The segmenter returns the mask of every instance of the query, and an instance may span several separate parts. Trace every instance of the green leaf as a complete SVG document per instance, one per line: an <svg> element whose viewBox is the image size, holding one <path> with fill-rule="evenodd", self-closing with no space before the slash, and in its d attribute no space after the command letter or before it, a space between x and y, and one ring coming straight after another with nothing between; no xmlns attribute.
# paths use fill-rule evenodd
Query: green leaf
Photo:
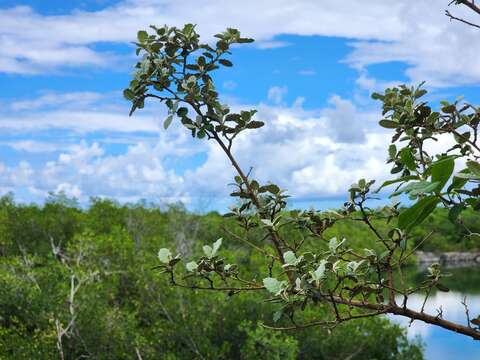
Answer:
<svg viewBox="0 0 480 360"><path fill-rule="evenodd" d="M265 192L267 191L275 195L279 193L280 192L280 188L277 185L273 184L267 184L269 185L265 185L259 188L259 192Z"/></svg>
<svg viewBox="0 0 480 360"><path fill-rule="evenodd" d="M189 110L185 107L181 107L177 110L177 114L179 117L183 117L187 115L188 111Z"/></svg>
<svg viewBox="0 0 480 360"><path fill-rule="evenodd" d="M399 125L397 122L389 120L384 119L379 121L379 125L385 128L392 129L394 129L398 127Z"/></svg>
<svg viewBox="0 0 480 360"><path fill-rule="evenodd" d="M415 94L415 98L417 98L417 99L421 97L427 93L427 90L423 89L420 89L416 91Z"/></svg>
<svg viewBox="0 0 480 360"><path fill-rule="evenodd" d="M161 262L167 264L172 260L172 255L169 249L165 248L161 248L158 253L158 257Z"/></svg>
<svg viewBox="0 0 480 360"><path fill-rule="evenodd" d="M467 173L467 172L462 171L458 173L454 176L460 179L473 180L480 180L480 175L476 175L471 173ZM470 170L468 169L467 169L468 171Z"/></svg>
<svg viewBox="0 0 480 360"><path fill-rule="evenodd" d="M366 248L364 248L365 254L366 252L366 257L370 260L375 260L375 259L377 256L376 252L374 250Z"/></svg>
<svg viewBox="0 0 480 360"><path fill-rule="evenodd" d="M447 113L451 113L455 112L456 108L455 105L451 104L449 105L447 105L441 108L442 112Z"/></svg>
<svg viewBox="0 0 480 360"><path fill-rule="evenodd" d="M169 115L165 120L163 124L164 129L167 130L170 125L173 119L173 116L171 115Z"/></svg>
<svg viewBox="0 0 480 360"><path fill-rule="evenodd" d="M472 174L477 175L475 176L480 177L480 164L477 162L470 160L468 161L467 162L467 166L469 170L470 170Z"/></svg>
<svg viewBox="0 0 480 360"><path fill-rule="evenodd" d="M419 200L416 204L400 213L398 220L398 225L400 229L409 231L414 227L418 225L427 218L430 213L434 210L439 201L437 197L433 196L428 196Z"/></svg>
<svg viewBox="0 0 480 360"><path fill-rule="evenodd" d="M209 258L213 258L215 256L219 249L222 243L222 238L219 238L213 245L213 247L209 245L204 245L202 249L203 249L204 254Z"/></svg>
<svg viewBox="0 0 480 360"><path fill-rule="evenodd" d="M305 252L302 256L305 260L309 262L314 260L315 258L314 254L311 252Z"/></svg>
<svg viewBox="0 0 480 360"><path fill-rule="evenodd" d="M209 245L204 245L202 248L203 251L205 255L209 258L213 257L211 255L213 250L211 246Z"/></svg>
<svg viewBox="0 0 480 360"><path fill-rule="evenodd" d="M310 273L314 281L318 281L322 279L325 275L327 261L323 259L322 259L319 264L319 265L315 271L311 272Z"/></svg>
<svg viewBox="0 0 480 360"><path fill-rule="evenodd" d="M437 289L443 292L449 292L450 290L449 288L439 283L436 283L435 285Z"/></svg>
<svg viewBox="0 0 480 360"><path fill-rule="evenodd" d="M232 67L233 65L234 64L230 61L226 59L221 59L220 58L219 63L227 67Z"/></svg>
<svg viewBox="0 0 480 360"><path fill-rule="evenodd" d="M330 239L329 244L329 249L333 251L336 250L337 246L337 239L338 238L334 237Z"/></svg>
<svg viewBox="0 0 480 360"><path fill-rule="evenodd" d="M198 267L198 264L194 261L187 263L186 266L187 271L192 272L196 271Z"/></svg>
<svg viewBox="0 0 480 360"><path fill-rule="evenodd" d="M269 219L261 219L261 222L267 227L272 227L274 226L273 222Z"/></svg>
<svg viewBox="0 0 480 360"><path fill-rule="evenodd" d="M215 256L222 244L222 240L224 239L220 238L213 244L213 247L212 256Z"/></svg>
<svg viewBox="0 0 480 360"><path fill-rule="evenodd" d="M206 135L206 131L204 129L200 129L197 134L197 136L199 139L203 139Z"/></svg>
<svg viewBox="0 0 480 360"><path fill-rule="evenodd" d="M295 265L297 261L297 257L295 255L292 251L288 251L284 253L283 256L286 263L287 264L291 265Z"/></svg>
<svg viewBox="0 0 480 360"><path fill-rule="evenodd" d="M284 281L280 281L275 278L268 277L268 278L263 279L263 283L266 289L270 292L275 295L278 295L282 290L286 282Z"/></svg>
<svg viewBox="0 0 480 360"><path fill-rule="evenodd" d="M431 175L432 182L437 182L439 183L435 191L440 192L448 181L452 174L455 166L455 162L453 157L449 157L437 161L432 164L429 169L431 171L432 177Z"/></svg>
<svg viewBox="0 0 480 360"><path fill-rule="evenodd" d="M419 179L419 177L418 176L410 175L411 176L407 176L399 178L392 180L385 181L375 192L378 193L382 188L390 185L395 183L402 182L406 182L406 181Z"/></svg>
<svg viewBox="0 0 480 360"><path fill-rule="evenodd" d="M395 145L393 144L392 143L389 147L388 151L390 159L394 159L395 158L397 153L397 149Z"/></svg>
<svg viewBox="0 0 480 360"><path fill-rule="evenodd" d="M299 291L299 290L303 289L301 287L302 283L301 279L297 277L295 281L295 289Z"/></svg>
<svg viewBox="0 0 480 360"><path fill-rule="evenodd" d="M236 268L236 265L232 264L227 264L224 266L224 270L228 272L228 271L232 269L232 270Z"/></svg>
<svg viewBox="0 0 480 360"><path fill-rule="evenodd" d="M123 92L123 94L125 98L125 99L129 100L133 100L135 97L135 96L134 92L130 89L125 89Z"/></svg>
<svg viewBox="0 0 480 360"><path fill-rule="evenodd" d="M413 171L417 170L416 169L415 159L412 153L410 148L406 147L400 151L400 157L401 161L409 170Z"/></svg>
<svg viewBox="0 0 480 360"><path fill-rule="evenodd" d="M448 216L450 221L455 222L460 214L463 210L465 208L464 204L463 204L459 203L461 204L456 204L451 208L450 208Z"/></svg>
<svg viewBox="0 0 480 360"><path fill-rule="evenodd" d="M140 31L138 31L137 36L138 41L141 43L145 42L148 38L148 33L146 31L142 30Z"/></svg>
<svg viewBox="0 0 480 360"><path fill-rule="evenodd" d="M451 183L447 190L447 192L451 192L450 191L463 188L463 187L468 181L468 179L465 179L458 177L456 174L453 178ZM464 169L461 173L465 172L463 171L468 171L468 169Z"/></svg>
<svg viewBox="0 0 480 360"><path fill-rule="evenodd" d="M254 39L250 38L240 38L236 41L239 43L250 43L254 42Z"/></svg>
<svg viewBox="0 0 480 360"><path fill-rule="evenodd" d="M434 182L432 183L428 181L420 181L416 182L413 182L406 185L390 195L390 197L396 196L402 193L406 193L411 195L414 196L421 194L432 192L436 189L438 188L439 182Z"/></svg>
<svg viewBox="0 0 480 360"><path fill-rule="evenodd" d="M330 251L334 253L346 240L347 239L344 239L340 242L338 242L336 237L334 237L329 240L329 247Z"/></svg>
<svg viewBox="0 0 480 360"><path fill-rule="evenodd" d="M192 32L195 27L195 25L188 23L189 24L185 24L183 29L182 31L185 35L190 36Z"/></svg>
<svg viewBox="0 0 480 360"><path fill-rule="evenodd" d="M250 129L254 129L263 127L264 126L264 122L260 121L252 121L248 123L247 122L246 128Z"/></svg>
<svg viewBox="0 0 480 360"><path fill-rule="evenodd" d="M229 45L228 44L226 41L222 40L221 40L216 43L217 48L223 51L224 51L228 50Z"/></svg>
<svg viewBox="0 0 480 360"><path fill-rule="evenodd" d="M355 274L360 267L365 261L366 260L362 260L358 262L356 261L350 261L347 265L346 267L348 272L352 274Z"/></svg>

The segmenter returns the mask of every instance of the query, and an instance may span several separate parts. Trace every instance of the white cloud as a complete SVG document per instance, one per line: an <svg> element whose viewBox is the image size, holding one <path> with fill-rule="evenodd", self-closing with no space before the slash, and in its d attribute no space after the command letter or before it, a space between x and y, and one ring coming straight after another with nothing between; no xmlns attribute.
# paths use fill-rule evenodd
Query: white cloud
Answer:
<svg viewBox="0 0 480 360"><path fill-rule="evenodd" d="M61 192L70 197L73 197L77 199L81 199L82 193L78 185L74 185L67 183L61 183L59 184L58 184L55 190L56 194Z"/></svg>
<svg viewBox="0 0 480 360"><path fill-rule="evenodd" d="M297 199L336 196L343 196L351 184L361 178L385 179L388 173L387 167L383 165L389 140L382 130L372 131L356 141L347 140L351 135L349 128L370 128L377 116L371 113L362 113L346 100L334 96L333 103L337 106L331 109L310 112L295 108L259 106L258 118L266 123L265 127L255 132L246 133L238 137L233 150L245 170L253 167L253 176L263 182L272 181L285 188ZM208 160L197 169L186 174L186 181L193 183L193 187L209 193L226 193L225 184L231 181L233 174L227 161L224 154L213 144L209 144ZM329 124L337 122L342 123L348 120L350 124L331 129ZM343 143L335 138L343 139Z"/></svg>
<svg viewBox="0 0 480 360"><path fill-rule="evenodd" d="M348 57L348 63L360 69L371 64L393 61L400 61L408 64L407 76L413 81L427 80L433 85L439 86L465 84L478 84L480 77L480 64L477 59L480 48L477 31L462 24L448 21L444 14L446 2L418 1L402 0L393 2L378 0L363 2L352 0L339 2L332 0L321 1L301 0L297 1L277 0L258 1L246 0L241 3L231 1L219 2L211 0L202 1L203 11L198 11L198 2L191 0L182 1L162 0L128 0L96 12L76 11L66 15L42 16L26 6L0 10L0 71L15 73L32 73L58 69L64 66L110 66L117 55L92 49L92 45L101 42L127 43L133 40L137 30L152 24L169 24L179 26L186 22L197 23L202 34L209 36L229 26L237 27L246 34L257 39L259 47L268 48L288 45L274 37L281 34L334 36L351 39L354 50ZM463 16L469 15L459 7L456 14ZM262 14L261 19L251 14Z"/></svg>
<svg viewBox="0 0 480 360"><path fill-rule="evenodd" d="M25 187L38 199L42 199L51 190L61 190L84 199L93 195L114 197L120 200L134 200L140 198L190 201L199 196L225 199L229 189L226 185L232 180L233 172L227 158L214 143L192 139L188 132L175 121L168 131L160 130L156 118L158 109L146 109L130 118L113 107L104 104L96 111L75 109L65 110L50 107L50 102L41 97L26 102L25 107L38 109L28 112L18 111L0 118L0 128L4 133L15 132L26 138L2 143L22 152L25 161L17 166L1 166L0 189ZM274 181L298 199L344 195L350 184L362 177L384 178L386 168L382 166L388 141L382 129L373 126L378 115L360 110L351 102L338 96L331 96L329 108L308 111L301 108L302 99L297 99L290 108L284 104L272 106L259 104L257 118L267 125L258 131L249 131L238 137L234 151L245 170L253 166L253 175L263 182ZM27 138L52 129L57 129L66 135L59 142ZM75 107L76 96L59 96L60 108ZM200 154L206 155L206 161L201 165L190 163L190 158ZM29 164L30 153L43 153L42 161L35 157L34 166ZM112 154L108 149L109 144L123 144L121 150ZM186 171L174 171L174 163L182 163ZM281 103L283 90L271 99ZM237 105L234 109L255 107ZM102 138L101 132L108 132Z"/></svg>
<svg viewBox="0 0 480 360"><path fill-rule="evenodd" d="M46 92L34 99L15 101L10 104L10 108L14 111L30 111L44 108L52 106L62 106L62 108L79 108L81 109L90 106L104 97L104 96L98 93L90 92L80 92L64 93Z"/></svg>
<svg viewBox="0 0 480 360"><path fill-rule="evenodd" d="M272 49L284 47L291 45L290 43L284 41L266 40L259 40L261 41L256 40L258 41L256 45L258 48L263 49Z"/></svg>
<svg viewBox="0 0 480 360"><path fill-rule="evenodd" d="M14 191L17 187L26 186L32 181L32 176L34 173L34 171L28 162L24 161L20 161L18 165L9 167L2 163L0 163L0 188L4 189L4 191Z"/></svg>
<svg viewBox="0 0 480 360"><path fill-rule="evenodd" d="M371 124L372 114L362 114L358 112L355 106L351 101L343 99L341 97L334 95L329 100L329 104L333 105L333 108L328 108L322 111L322 115L327 118L327 130L332 137L334 141L345 143L360 143L365 141L365 129Z"/></svg>
<svg viewBox="0 0 480 360"><path fill-rule="evenodd" d="M287 87L285 86L274 86L269 88L267 96L268 100L272 101L274 104L278 104L282 103L284 97L288 91Z"/></svg>
<svg viewBox="0 0 480 360"><path fill-rule="evenodd" d="M113 156L105 153L104 149L97 143L90 144L83 142L58 156L55 160L48 162L36 171L36 179L29 184L37 193L45 196L50 190L63 191L84 201L90 196L110 197L125 201L132 201L142 198L161 199L167 202L182 201L189 202L189 196L183 185L183 178L175 174L173 170L166 170L162 162L169 152L162 146L163 142L161 141L155 146L151 146L141 143L129 147L124 154Z"/></svg>
<svg viewBox="0 0 480 360"><path fill-rule="evenodd" d="M43 141L29 140L20 140L16 141L8 141L0 142L0 144L6 145L17 151L21 151L29 153L43 153L54 152L66 149L70 147L71 145L64 144L60 143L55 143Z"/></svg>
<svg viewBox="0 0 480 360"><path fill-rule="evenodd" d="M448 21L441 8L447 4L425 1L407 2L409 4L397 15L404 26L400 38L393 41L363 41L351 43L355 50L348 56L347 62L358 68L362 68L368 65L396 61L408 64L406 74L412 82L419 82L425 80L432 86L454 86L468 84L478 84L480 80L480 63L474 60L480 51L480 44L478 40L478 31L463 24ZM468 16L468 12L463 11L460 7L456 9L460 16Z"/></svg>
<svg viewBox="0 0 480 360"><path fill-rule="evenodd" d="M39 96L3 105L0 109L0 130L3 135L36 133L44 131L55 130L65 131L77 134L83 134L95 132L130 133L131 134L137 132L153 134L157 134L162 127L162 123L166 113L165 109L157 104L151 102L140 112L135 113L134 117L128 117L129 104L123 100L119 92L106 93L88 92L71 92L67 93L49 92L43 92ZM26 144L9 141L10 145L19 147Z"/></svg>
<svg viewBox="0 0 480 360"><path fill-rule="evenodd" d="M5 134L14 134L55 129L69 130L80 133L99 131L124 132L158 132L160 128L160 118L156 118L152 116L139 115L134 118L128 117L127 110L120 112L114 112L102 110L93 111L85 110L57 110L49 112L45 111L39 112L33 112L26 114L10 114L0 115L0 130Z"/></svg>
<svg viewBox="0 0 480 360"><path fill-rule="evenodd" d="M387 88L397 86L405 82L399 81L382 81L374 78L369 75L366 69L362 69L359 74L355 82L359 89L367 90L370 95L373 92L383 92Z"/></svg>

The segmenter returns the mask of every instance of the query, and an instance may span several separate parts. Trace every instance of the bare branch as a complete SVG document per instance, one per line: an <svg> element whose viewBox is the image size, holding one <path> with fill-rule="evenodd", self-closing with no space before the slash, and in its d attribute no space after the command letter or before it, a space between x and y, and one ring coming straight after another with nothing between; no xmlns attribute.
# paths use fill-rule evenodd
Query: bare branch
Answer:
<svg viewBox="0 0 480 360"><path fill-rule="evenodd" d="M462 5L467 7L474 12L479 15L480 15L480 7L475 4L474 0L453 0L447 5L449 6L453 4L456 5ZM480 29L480 25L474 23L470 21L458 17L451 14L449 10L445 10L445 15L451 20L453 20L458 21L473 27Z"/></svg>

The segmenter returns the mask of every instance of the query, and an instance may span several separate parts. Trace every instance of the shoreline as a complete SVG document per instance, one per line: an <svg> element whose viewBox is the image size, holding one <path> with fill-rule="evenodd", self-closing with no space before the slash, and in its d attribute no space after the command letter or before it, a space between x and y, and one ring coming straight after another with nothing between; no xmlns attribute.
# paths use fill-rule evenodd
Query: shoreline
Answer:
<svg viewBox="0 0 480 360"><path fill-rule="evenodd" d="M413 254L416 256L418 265L422 266L426 266L430 265L434 263L438 263L441 265L449 267L456 267L472 265L480 265L480 252L459 252L455 251L449 252L433 252L417 251Z"/></svg>

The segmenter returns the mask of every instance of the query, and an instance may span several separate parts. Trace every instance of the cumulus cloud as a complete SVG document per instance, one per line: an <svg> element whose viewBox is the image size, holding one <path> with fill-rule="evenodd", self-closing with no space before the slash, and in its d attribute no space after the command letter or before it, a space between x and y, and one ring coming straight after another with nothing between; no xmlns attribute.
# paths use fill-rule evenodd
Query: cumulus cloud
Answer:
<svg viewBox="0 0 480 360"><path fill-rule="evenodd" d="M126 0L102 10L90 12L78 10L66 15L43 16L24 6L0 10L0 71L14 73L35 73L53 70L66 66L106 66L111 64L119 54L96 50L91 46L98 43L127 43L133 40L137 30L152 24L162 24L181 25L186 22L198 23L200 32L208 37L228 26L238 27L246 34L258 40L257 47L269 48L288 45L275 38L281 34L333 36L351 39L352 53L345 59L351 66L361 69L372 64L399 61L408 64L406 75L413 81L426 80L436 86L475 84L480 80L480 64L476 61L480 48L477 31L462 24L449 22L444 15L445 2L399 0L394 3L382 0L362 2L352 0L339 2L332 0L321 1L301 0L297 1L277 0L257 1L247 0L240 3L231 1L219 2L211 0L202 0L202 7L206 11L197 11L199 2L191 0L182 1L162 0ZM458 8L458 16L468 15ZM262 13L261 19L251 13Z"/></svg>
<svg viewBox="0 0 480 360"><path fill-rule="evenodd" d="M28 186L31 182L34 171L29 163L25 161L20 161L17 165L13 166L8 166L0 162L0 189L3 189L4 192L8 191L12 191L19 187L24 186Z"/></svg>
<svg viewBox="0 0 480 360"><path fill-rule="evenodd" d="M335 141L342 143L360 143L365 141L365 129L371 124L372 114L360 114L352 102L335 95L330 98L329 102L334 108L328 108L322 111L322 114L326 119L328 125L327 130L331 135Z"/></svg>
<svg viewBox="0 0 480 360"><path fill-rule="evenodd" d="M87 200L91 196L109 197L124 201L134 201L144 197L169 203L178 201L189 202L190 196L183 185L183 178L171 170L166 169L163 164L165 158L169 153L161 140L154 147L141 143L129 147L125 153L114 156L106 154L103 148L97 142L89 143L82 141L80 143L59 154L55 159L42 164L35 169L28 163L23 160L18 166L10 167L0 164L0 171L1 177L0 188L4 190L17 190L21 188L27 189L40 200L45 198L50 191L64 192L68 195L76 197L83 201Z"/></svg>
<svg viewBox="0 0 480 360"><path fill-rule="evenodd" d="M331 0L320 3L309 1L290 2L285 0L277 1L270 0L262 2L247 0L240 5L236 2L230 1L221 3L211 0L202 1L202 8L207 11L198 11L198 1L189 0L180 2L160 0L149 1L141 0L126 0L115 5L96 12L77 11L65 15L43 16L24 6L0 10L0 45L2 49L0 60L1 71L21 73L36 72L61 65L79 66L84 65L104 66L111 62L111 54L92 50L89 45L100 42L112 42L125 43L133 40L138 28L145 28L151 24L164 24L181 25L186 22L198 23L203 34L210 36L223 30L227 26L238 27L259 40L259 46L266 48L285 46L284 42L273 39L279 32L287 34L341 36L364 39L381 36L382 39L390 40L396 38L395 31L402 24L386 17L391 11L400 7L388 5L379 0L374 0L368 8L357 2L341 3ZM252 12L263 14L261 21L251 16ZM370 26L372 22L376 23L375 27Z"/></svg>
<svg viewBox="0 0 480 360"><path fill-rule="evenodd" d="M274 107L263 105L259 107L258 119L266 122L265 127L255 132L239 136L233 150L241 164L247 169L253 167L253 176L263 182L272 181L287 189L296 199L336 196L343 196L350 185L361 177L384 179L388 174L387 168L383 165L388 144L388 138L382 130L370 131L367 136L361 130L356 142L351 140L352 134L348 127L359 129L372 128L376 115L359 111L348 101L335 96L332 101L336 107L317 111L305 111L298 108ZM210 143L207 160L202 166L186 174L186 181L193 183L194 187L210 193L225 193L224 184L232 180L233 171L224 171L230 167L222 151ZM338 122L344 125L331 130L331 123Z"/></svg>
<svg viewBox="0 0 480 360"><path fill-rule="evenodd" d="M446 5L441 3L434 4L428 1L409 2L397 15L401 20L404 27L400 37L393 41L384 41L380 39L373 41L360 41L351 43L355 50L349 55L346 61L355 67L360 68L370 65L395 61L407 64L406 74L411 81L418 82L425 80L432 86L440 87L470 84L478 84L480 80L480 64L474 60L480 50L480 46L478 42L478 31L463 24L448 21L440 7ZM458 7L458 16L468 17L468 10Z"/></svg>
<svg viewBox="0 0 480 360"><path fill-rule="evenodd" d="M166 131L159 129L158 109L146 110L129 118L113 106L104 105L97 111L75 109L68 101L75 103L76 96L59 95L59 108L52 108L42 95L37 99L26 100L20 108L37 109L27 112L19 110L0 116L0 127L3 132L15 132L25 138L1 143L21 152L25 161L16 166L1 165L0 189L26 188L40 200L51 190L62 191L84 200L93 195L108 196L127 201L144 198L191 202L195 197L211 197L224 200L229 190L226 184L231 182L234 174L226 157L214 143L193 139L177 121ZM386 169L382 165L385 155L388 139L380 128L374 126L377 114L360 110L349 100L333 95L327 108L312 110L303 109L299 98L290 107L283 103L273 105L259 104L257 118L265 122L266 126L258 131L250 131L238 137L233 150L246 171L253 166L253 176L263 182L272 181L289 190L296 199L303 199L344 195L350 184L362 177L384 178ZM31 140L38 134L53 129L60 130L69 137L57 141ZM122 149L113 153L107 149L112 144L122 145ZM28 161L30 154L43 154L41 160ZM204 161L191 163L189 159L200 155ZM253 107L239 104L233 110ZM181 163L184 170L176 169L172 164Z"/></svg>

